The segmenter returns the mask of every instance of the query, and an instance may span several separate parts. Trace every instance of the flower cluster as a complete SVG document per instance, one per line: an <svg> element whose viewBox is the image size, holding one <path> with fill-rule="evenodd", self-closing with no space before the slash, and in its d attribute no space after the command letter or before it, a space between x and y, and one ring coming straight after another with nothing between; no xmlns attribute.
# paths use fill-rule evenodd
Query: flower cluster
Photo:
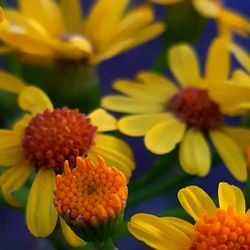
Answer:
<svg viewBox="0 0 250 250"><path fill-rule="evenodd" d="M128 0L95 0L91 2L76 0L39 0L35 1L19 0L15 7L0 6L0 54L6 62L5 70L0 70L0 115L1 119L0 140L0 186L2 193L0 200L25 211L27 228L33 236L46 238L56 231L57 222L65 239L73 248L88 244L89 249L116 249L111 240L127 235L128 231L135 237L156 250L250 250L250 211L245 209L249 206L250 138L249 112L250 108L250 54L235 37L240 36L242 40L250 36L250 20L232 9L222 0L146 0L140 5ZM161 53L153 68L137 72L133 80L125 78L115 79L112 85L114 92L101 97L102 62L106 61L106 65L114 65L110 59L121 54L133 49L164 34ZM168 205L163 217L142 213L135 214L134 205L160 194L171 195L175 187L179 189L178 198L185 211L193 218L193 222L168 216L171 212ZM201 35L207 19L216 24L217 35L209 42L206 59L189 42ZM218 168L218 162L227 167L218 175L219 181L217 205L203 189L190 183L205 180L202 186L213 189L215 181L210 179ZM138 151L136 142L126 139L130 137L143 137L145 148ZM155 8L167 9L166 18L159 22ZM147 150L151 152L156 160L149 169L146 165ZM173 214L179 213L186 218L182 210L175 208ZM244 190L239 188L245 181L247 186ZM137 175L132 176L137 162ZM17 195L24 190L26 195ZM130 207L126 216L126 205ZM127 64L120 67L125 70ZM145 209L142 203L139 209Z"/></svg>

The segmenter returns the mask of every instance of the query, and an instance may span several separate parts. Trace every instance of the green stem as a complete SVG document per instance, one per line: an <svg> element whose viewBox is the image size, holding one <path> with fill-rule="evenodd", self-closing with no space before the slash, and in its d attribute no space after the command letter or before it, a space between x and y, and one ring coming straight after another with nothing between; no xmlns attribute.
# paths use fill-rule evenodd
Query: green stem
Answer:
<svg viewBox="0 0 250 250"><path fill-rule="evenodd" d="M168 182L165 178L160 181L162 182L152 183L151 185L147 185L143 188L137 190L137 192L134 192L133 195L130 195L128 201L128 206L134 206L146 200L151 198L156 195L160 194L169 190L175 187L181 183L184 183L188 181L194 177L189 175L182 173L170 178L169 178Z"/></svg>
<svg viewBox="0 0 250 250"><path fill-rule="evenodd" d="M177 155L177 151L176 150L168 154L162 156L158 158L150 168L149 170L145 172L145 174L139 177L135 180L132 180L129 185L129 189L130 193L132 193L140 188L141 188L153 182L154 181L164 173L168 169L174 165L176 165L178 159Z"/></svg>
<svg viewBox="0 0 250 250"><path fill-rule="evenodd" d="M117 250L117 249L114 245L112 240L110 238L109 240L101 242L97 242L93 243L94 246L96 250Z"/></svg>

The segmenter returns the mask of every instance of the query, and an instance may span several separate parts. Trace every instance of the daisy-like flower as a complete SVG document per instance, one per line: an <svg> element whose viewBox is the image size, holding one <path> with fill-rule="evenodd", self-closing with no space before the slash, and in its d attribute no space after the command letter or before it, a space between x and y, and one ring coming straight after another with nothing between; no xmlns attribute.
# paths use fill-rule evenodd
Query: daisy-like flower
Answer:
<svg viewBox="0 0 250 250"><path fill-rule="evenodd" d="M240 131L244 137L244 131L239 128L228 127L224 123L224 116L238 114L241 110L241 104L250 97L249 88L243 85L239 85L224 83L228 76L230 65L228 44L228 40L219 38L214 41L209 50L206 64L204 78L201 77L197 56L191 47L183 44L175 46L169 50L169 67L181 86L178 87L168 79L154 73L146 72L142 72L138 74L135 81L119 80L114 83L113 88L125 95L113 95L102 98L102 106L110 110L134 114L120 119L118 123L119 130L125 134L131 136L144 136L144 141L147 149L156 154L163 154L168 153L174 149L179 142L179 158L181 166L187 173L204 176L210 171L211 159L209 145L206 138L209 137L228 169L235 178L241 181L246 180L247 174L246 167L246 163L243 152L237 143L227 134L228 130L235 136Z"/></svg>
<svg viewBox="0 0 250 250"><path fill-rule="evenodd" d="M1 83L0 88L19 94L18 99L20 108L29 112L15 124L12 130L0 130L0 165L8 169L0 176L0 184L4 196L9 203L13 205L20 205L11 196L11 192L19 190L30 176L33 170L36 170L36 175L28 197L26 217L26 222L28 227L32 234L38 237L46 237L52 232L56 224L58 216L55 208L53 205L53 193L55 186L55 172L61 172L63 169L64 161L67 160L72 168L76 166L76 156L84 156L95 157L97 154L102 156L108 164L118 168L129 178L134 167L133 155L128 145L121 140L112 136L103 134L102 132L116 130L116 121L113 117L103 110L99 109L88 115L81 114L77 109L73 110L66 108L60 108L54 109L46 94L36 87L28 86L20 80L4 72L0 72Z"/></svg>
<svg viewBox="0 0 250 250"><path fill-rule="evenodd" d="M129 0L95 0L92 8L86 17L82 17L80 0L60 0L58 4L53 0L38 0L33 3L27 0L19 0L19 10L13 9L5 9L6 16L10 24L1 34L0 38L8 45L12 48L28 55L52 59L61 58L65 58L79 60L86 60L91 63L95 64L128 50L138 45L148 41L154 38L163 32L164 26L162 23L154 22L154 14L152 9L148 6L142 6L127 10Z"/></svg>
<svg viewBox="0 0 250 250"><path fill-rule="evenodd" d="M228 30L235 32L241 35L245 36L250 33L250 21L245 17L227 8L223 5L224 0L191 0L193 6L200 14L206 18L211 18L215 19L218 24L219 29L222 34L224 33L228 33ZM176 4L181 2L185 0L150 0L151 2L160 4L164 4L168 5L171 4Z"/></svg>
<svg viewBox="0 0 250 250"><path fill-rule="evenodd" d="M218 209L213 201L205 191L196 186L191 186L181 189L178 193L178 198L182 206L185 210L195 221L194 225L181 219L173 217L164 217L160 218L149 214L137 214L133 216L128 224L129 231L137 238L143 241L154 249L163 250L227 250L231 249L250 250L250 209L246 212L244 195L238 187L224 183L220 183L218 188L219 204Z"/></svg>
<svg viewBox="0 0 250 250"><path fill-rule="evenodd" d="M77 167L71 170L67 161L65 162L64 169L64 175L57 175L56 178L55 205L63 223L67 223L78 236L89 242L100 242L112 237L121 218L125 207L128 193L126 183L126 179L123 173L114 167L107 166L103 158L97 155L97 161L96 165L90 158L87 159L77 158Z"/></svg>

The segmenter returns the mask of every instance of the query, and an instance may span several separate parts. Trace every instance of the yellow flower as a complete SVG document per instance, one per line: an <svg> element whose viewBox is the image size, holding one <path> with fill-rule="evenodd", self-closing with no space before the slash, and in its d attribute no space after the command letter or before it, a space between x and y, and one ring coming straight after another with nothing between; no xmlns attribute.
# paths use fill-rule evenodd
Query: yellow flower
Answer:
<svg viewBox="0 0 250 250"><path fill-rule="evenodd" d="M177 86L168 79L155 73L143 72L138 74L135 81L119 80L114 83L113 88L125 95L111 95L102 99L102 106L110 110L134 114L120 119L118 123L119 130L128 136L144 136L144 141L147 149L156 154L164 154L172 151L179 142L179 158L181 166L187 173L204 176L210 171L211 159L209 147L206 137L209 137L231 174L238 180L243 181L247 179L246 163L242 149L238 145L230 136L239 135L250 140L250 131L246 129L226 126L223 120L225 115L233 115L243 111L241 104L250 99L250 88L244 85L240 85L224 82L228 76L230 65L229 57L228 40L219 38L215 40L210 47L206 64L204 77L202 79L196 54L191 47L183 44L172 47L169 53L169 67L181 86Z"/></svg>
<svg viewBox="0 0 250 250"><path fill-rule="evenodd" d="M219 208L217 208L213 201L204 190L196 186L191 186L181 189L178 193L178 198L182 206L185 210L195 221L194 225L181 219L173 217L164 217L160 218L149 214L137 214L133 216L128 224L129 231L137 238L143 241L152 248L160 250L197 250L214 249L218 250L241 249L250 249L250 209L246 212L244 195L239 188L223 182L219 184L218 192L219 200Z"/></svg>
<svg viewBox="0 0 250 250"><path fill-rule="evenodd" d="M90 63L95 64L114 56L152 39L162 33L165 26L161 23L154 22L154 14L152 8L144 5L128 11L126 9L130 0L96 0L91 10L86 18L82 16L80 2L80 0L60 0L58 4L53 0L38 0L33 3L27 0L19 0L20 10L10 9L5 9L6 16L11 24L1 34L1 39L12 48L22 52L31 56L56 59L57 58L66 58L80 60L86 60Z"/></svg>
<svg viewBox="0 0 250 250"><path fill-rule="evenodd" d="M223 0L192 0L193 7L203 16L206 18L212 18L216 20L217 21L220 32L221 33L228 33L228 30L232 31L244 36L250 33L250 23L248 19L237 13L231 10L230 10L223 6ZM161 4L176 4L181 2L185 0L151 0L151 2Z"/></svg>
<svg viewBox="0 0 250 250"><path fill-rule="evenodd" d="M95 157L97 154L103 157L107 163L118 168L129 178L134 167L133 155L128 145L121 140L112 136L103 134L102 132L116 130L116 120L110 115L102 109L98 109L88 115L81 114L78 110L71 110L67 108L55 109L46 94L36 87L28 86L20 80L2 71L1 70L0 75L1 82L0 88L18 94L18 102L21 109L29 112L23 118L16 122L12 130L0 130L0 165L8 169L0 176L0 184L4 196L9 203L15 206L20 204L11 197L11 193L20 189L31 175L34 169L37 172L28 197L26 217L27 225L32 234L38 237L46 237L53 231L57 221L57 214L56 209L53 205L53 192L55 188L55 172L62 172L64 160L68 160L71 167L76 166L76 156L86 156Z"/></svg>

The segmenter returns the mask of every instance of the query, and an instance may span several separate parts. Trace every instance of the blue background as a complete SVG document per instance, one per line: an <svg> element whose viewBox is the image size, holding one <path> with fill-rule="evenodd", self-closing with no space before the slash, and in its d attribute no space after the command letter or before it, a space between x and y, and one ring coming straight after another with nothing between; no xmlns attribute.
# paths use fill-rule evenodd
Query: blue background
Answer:
<svg viewBox="0 0 250 250"><path fill-rule="evenodd" d="M112 92L111 83L118 78L132 78L139 70L149 70L153 65L159 54L162 53L163 37L158 38L138 47L128 52L106 61L102 63L98 66L98 71L101 82L102 91L103 95ZM31 236L26 227L25 222L24 214L4 205L0 205L0 249L9 250L26 250L49 249L53 249L48 240L44 239L37 239ZM173 207L177 204L176 189L173 192L170 198L163 195L159 196L131 209L127 210L125 216L128 218L135 213L140 212L144 212L158 214L165 210L164 209ZM240 185L231 176L223 165L213 166L211 173L207 177L198 179L195 183L202 187L213 195L216 193L217 187L219 181L226 181ZM124 137L130 144L135 152L137 167L134 173L135 178L147 170L155 157L145 150L142 138L130 139ZM202 61L204 64L206 52L210 42L216 34L216 27L214 21L208 21L205 29L201 36L194 45ZM250 0L225 0L225 5L241 13L250 18ZM135 249L149 249L146 245L131 237L121 240L116 242L120 250ZM250 38L234 38L241 43L250 51ZM156 9L158 19L164 19L164 8L161 6L157 6ZM237 63L233 62L234 67L238 67ZM94 1L82 1L90 3ZM7 1L11 4L15 1Z"/></svg>

